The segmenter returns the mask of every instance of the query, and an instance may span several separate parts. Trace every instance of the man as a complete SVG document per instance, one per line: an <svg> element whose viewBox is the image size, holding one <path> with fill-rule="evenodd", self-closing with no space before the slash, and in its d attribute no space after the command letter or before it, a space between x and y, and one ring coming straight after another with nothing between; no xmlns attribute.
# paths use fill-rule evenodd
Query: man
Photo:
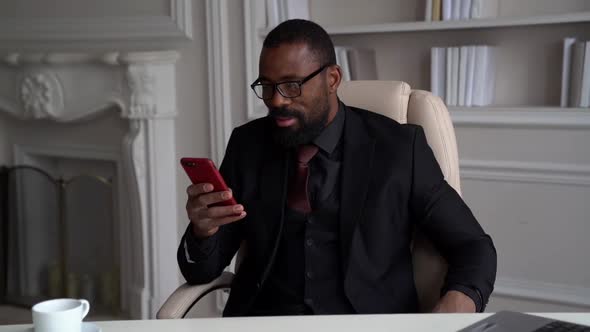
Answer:
<svg viewBox="0 0 590 332"><path fill-rule="evenodd" d="M418 306L411 261L411 236L415 227L420 228L433 242L450 264L441 298L436 307L436 312L469 312L482 311L492 291L496 270L496 253L490 237L485 234L462 199L445 181L421 128L413 125L403 125L378 114L344 105L336 96L341 77L329 35L318 24L303 20L291 20L278 25L265 39L259 62L259 78L250 86L269 109L268 116L234 129L220 170L232 191L214 193L211 184L195 184L188 188L187 212L191 222L178 249L178 260L182 272L188 283L206 283L220 275L244 241L246 256L234 279L224 316L256 315L333 314L417 312ZM233 195L240 205L216 207L210 205L227 199Z"/></svg>

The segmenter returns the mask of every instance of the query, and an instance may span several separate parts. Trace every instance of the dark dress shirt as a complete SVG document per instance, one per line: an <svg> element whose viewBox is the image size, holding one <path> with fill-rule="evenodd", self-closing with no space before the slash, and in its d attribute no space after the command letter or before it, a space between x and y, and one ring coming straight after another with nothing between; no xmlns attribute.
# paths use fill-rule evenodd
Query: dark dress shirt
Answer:
<svg viewBox="0 0 590 332"><path fill-rule="evenodd" d="M340 264L338 214L340 206L340 188L339 183L342 158L341 140L345 119L345 114L342 103L338 112L333 120L313 142L319 148L317 153L309 163L310 171L308 182L308 194L313 211L307 215L285 207L285 224L281 237L281 242L270 274L252 308L251 315L337 314L353 314L354 310L344 294L342 270ZM294 151L290 161L294 163Z"/></svg>

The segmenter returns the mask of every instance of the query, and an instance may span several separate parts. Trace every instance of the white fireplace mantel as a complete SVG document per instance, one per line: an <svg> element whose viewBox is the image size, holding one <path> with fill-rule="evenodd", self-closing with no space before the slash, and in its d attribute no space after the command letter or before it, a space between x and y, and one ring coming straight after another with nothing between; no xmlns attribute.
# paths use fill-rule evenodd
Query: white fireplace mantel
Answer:
<svg viewBox="0 0 590 332"><path fill-rule="evenodd" d="M177 243L177 206L175 140L176 91L175 64L180 55L175 51L114 53L101 54L64 53L30 54L13 53L0 56L0 111L22 120L34 121L42 119L64 122L90 121L102 112L117 110L123 119L128 120L129 128L121 143L121 162L124 174L119 177L124 183L125 192L119 196L125 197L128 220L122 220L121 262L129 272L123 278L122 296L127 296L129 312L132 318L152 318L162 302L179 284L175 254Z"/></svg>

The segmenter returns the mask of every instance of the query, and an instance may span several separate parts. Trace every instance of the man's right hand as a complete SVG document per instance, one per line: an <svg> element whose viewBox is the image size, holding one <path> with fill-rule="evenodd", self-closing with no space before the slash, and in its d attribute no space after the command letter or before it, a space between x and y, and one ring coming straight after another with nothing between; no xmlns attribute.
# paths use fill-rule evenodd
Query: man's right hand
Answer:
<svg viewBox="0 0 590 332"><path fill-rule="evenodd" d="M193 233L197 238L201 239L209 237L216 233L220 226L234 222L243 219L246 215L244 208L241 204L226 206L216 206L208 207L209 205L225 201L232 197L231 190L227 191L213 192L213 185L208 183L192 184L187 189L188 197L186 207L187 213L191 223Z"/></svg>

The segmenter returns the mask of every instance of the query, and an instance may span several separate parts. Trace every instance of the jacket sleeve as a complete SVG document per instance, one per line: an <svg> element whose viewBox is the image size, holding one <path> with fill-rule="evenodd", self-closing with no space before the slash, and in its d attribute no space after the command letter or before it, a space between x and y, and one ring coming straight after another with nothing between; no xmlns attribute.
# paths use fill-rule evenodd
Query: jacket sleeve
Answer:
<svg viewBox="0 0 590 332"><path fill-rule="evenodd" d="M413 219L417 221L419 227L433 243L449 264L449 269L445 281L443 291L452 290L458 290L472 298L476 304L478 311L483 311L492 291L496 276L497 260L496 251L491 238L484 231L460 196L444 179L443 175L431 149L427 143L422 127L416 127L413 145L412 190L410 202L410 207Z"/></svg>
<svg viewBox="0 0 590 332"><path fill-rule="evenodd" d="M242 229L243 219L236 222L220 226L219 230L211 237L204 239L198 239L193 236L190 224L186 231L182 237L177 252L177 260L182 274L189 284L198 284L207 283L218 277L229 264L236 253L240 245L243 232ZM233 131L227 146L225 156L221 166L220 171L227 185L232 189L234 193L239 192L237 177L238 142L236 130Z"/></svg>

